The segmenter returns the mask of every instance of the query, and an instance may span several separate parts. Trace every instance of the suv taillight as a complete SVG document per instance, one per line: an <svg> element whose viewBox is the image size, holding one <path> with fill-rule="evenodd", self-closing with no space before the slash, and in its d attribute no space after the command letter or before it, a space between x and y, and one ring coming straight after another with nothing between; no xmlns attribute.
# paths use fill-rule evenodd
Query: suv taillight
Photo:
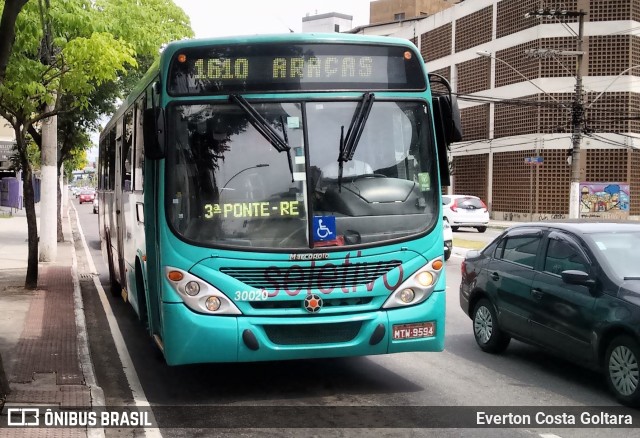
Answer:
<svg viewBox="0 0 640 438"><path fill-rule="evenodd" d="M482 208L486 211L488 211L488 209L485 203L481 200L480 201L482 205Z"/></svg>
<svg viewBox="0 0 640 438"><path fill-rule="evenodd" d="M452 211L457 212L457 200L454 199L452 204L450 208Z"/></svg>
<svg viewBox="0 0 640 438"><path fill-rule="evenodd" d="M466 260L463 260L461 264L461 275L464 277L466 273Z"/></svg>

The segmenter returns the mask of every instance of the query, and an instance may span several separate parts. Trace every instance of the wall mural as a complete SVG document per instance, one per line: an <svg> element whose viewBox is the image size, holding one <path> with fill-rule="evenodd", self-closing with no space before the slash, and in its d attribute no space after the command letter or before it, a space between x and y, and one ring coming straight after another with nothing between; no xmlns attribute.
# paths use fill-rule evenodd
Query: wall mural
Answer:
<svg viewBox="0 0 640 438"><path fill-rule="evenodd" d="M580 183L580 218L593 218L624 219L628 218L630 205L629 204L630 200L629 195L630 193L629 184L616 182L606 183L586 183Z"/></svg>

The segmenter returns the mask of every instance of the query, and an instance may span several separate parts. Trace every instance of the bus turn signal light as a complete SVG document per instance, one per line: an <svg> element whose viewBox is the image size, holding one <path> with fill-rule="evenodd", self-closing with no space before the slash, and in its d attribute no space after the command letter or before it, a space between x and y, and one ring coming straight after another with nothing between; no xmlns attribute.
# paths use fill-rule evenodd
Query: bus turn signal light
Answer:
<svg viewBox="0 0 640 438"><path fill-rule="evenodd" d="M168 279L175 282L181 281L183 278L184 277L182 273L178 271L169 271L167 275Z"/></svg>

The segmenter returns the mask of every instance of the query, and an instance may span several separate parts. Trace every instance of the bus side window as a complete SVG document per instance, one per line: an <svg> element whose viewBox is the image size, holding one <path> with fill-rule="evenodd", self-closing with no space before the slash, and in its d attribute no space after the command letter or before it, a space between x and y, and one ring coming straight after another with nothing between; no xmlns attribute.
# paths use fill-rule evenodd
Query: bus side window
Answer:
<svg viewBox="0 0 640 438"><path fill-rule="evenodd" d="M124 134L122 156L122 185L123 191L130 191L133 189L131 181L133 146L133 110L131 109L126 112L124 119Z"/></svg>
<svg viewBox="0 0 640 438"><path fill-rule="evenodd" d="M136 102L135 111L136 111L135 124L135 132L134 173L133 177L134 185L134 190L138 191L142 191L144 186L144 147L143 124L143 115L145 107L145 99L144 97Z"/></svg>

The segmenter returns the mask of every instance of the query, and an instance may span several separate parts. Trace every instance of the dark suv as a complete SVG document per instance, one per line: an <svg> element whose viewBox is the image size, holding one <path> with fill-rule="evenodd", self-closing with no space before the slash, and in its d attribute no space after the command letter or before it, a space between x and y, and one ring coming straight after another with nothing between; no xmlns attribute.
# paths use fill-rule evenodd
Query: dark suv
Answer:
<svg viewBox="0 0 640 438"><path fill-rule="evenodd" d="M514 226L500 235L482 251L470 251L462 264L462 280L460 288L460 305L472 319L475 339L482 350L496 354L506 349L512 337L544 348L579 364L603 371L610 389L623 404L640 406L640 223L618 222L564 222L560 223L533 223Z"/></svg>

